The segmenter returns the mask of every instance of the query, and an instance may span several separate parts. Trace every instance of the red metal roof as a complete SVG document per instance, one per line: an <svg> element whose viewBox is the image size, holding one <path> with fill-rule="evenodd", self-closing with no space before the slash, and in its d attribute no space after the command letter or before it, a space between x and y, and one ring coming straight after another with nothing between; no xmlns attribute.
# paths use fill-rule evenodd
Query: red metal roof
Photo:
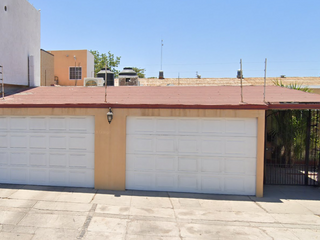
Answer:
<svg viewBox="0 0 320 240"><path fill-rule="evenodd" d="M107 103L105 103L105 87L42 87L32 88L16 94L5 97L5 100L0 100L0 108L7 107L108 107L157 108L183 108L250 109L293 108L320 108L320 95L307 93L295 90L273 86L266 86L266 103L263 102L263 86L243 86L243 95L244 103L240 103L240 87L236 86L182 86L160 87L150 87L123 86L119 87L107 87Z"/></svg>

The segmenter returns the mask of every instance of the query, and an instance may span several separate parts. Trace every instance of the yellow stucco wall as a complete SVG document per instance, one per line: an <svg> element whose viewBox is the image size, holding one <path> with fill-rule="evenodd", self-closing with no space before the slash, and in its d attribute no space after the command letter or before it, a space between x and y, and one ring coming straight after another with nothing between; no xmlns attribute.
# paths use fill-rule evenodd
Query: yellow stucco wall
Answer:
<svg viewBox="0 0 320 240"><path fill-rule="evenodd" d="M257 164L256 197L263 197L263 178L264 156L264 140L265 110L235 110L181 109L136 109L116 108L112 109L114 114L113 120L111 124L108 123L106 115L109 109L79 108L1 108L0 115L36 116L54 115L55 116L65 116L69 115L76 116L85 116L90 115L95 117L95 188L99 189L120 190L125 190L126 160L126 120L127 116L148 116L171 117L212 117L235 118L257 118L258 122L257 151Z"/></svg>
<svg viewBox="0 0 320 240"><path fill-rule="evenodd" d="M41 49L40 51L41 63L41 69L40 67L41 74L40 72L41 76L40 86L50 86L54 84L54 56L51 54Z"/></svg>
<svg viewBox="0 0 320 240"><path fill-rule="evenodd" d="M87 78L87 57L88 51L86 50L64 50L62 51L47 51L54 55L54 76L58 76L58 85L65 86L75 86L76 80L70 80L69 77L69 67L82 67L82 78L81 80L77 80L77 86L83 86L84 82L83 81L86 76ZM74 56L76 56L76 60L75 61Z"/></svg>

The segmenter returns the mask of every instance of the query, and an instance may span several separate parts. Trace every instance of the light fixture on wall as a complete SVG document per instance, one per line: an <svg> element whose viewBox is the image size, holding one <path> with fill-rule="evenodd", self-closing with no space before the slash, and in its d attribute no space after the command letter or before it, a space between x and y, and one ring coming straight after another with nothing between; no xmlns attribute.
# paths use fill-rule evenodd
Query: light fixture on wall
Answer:
<svg viewBox="0 0 320 240"><path fill-rule="evenodd" d="M109 123L110 124L113 118L113 113L111 109L111 107L109 107L109 112L107 114L107 119Z"/></svg>

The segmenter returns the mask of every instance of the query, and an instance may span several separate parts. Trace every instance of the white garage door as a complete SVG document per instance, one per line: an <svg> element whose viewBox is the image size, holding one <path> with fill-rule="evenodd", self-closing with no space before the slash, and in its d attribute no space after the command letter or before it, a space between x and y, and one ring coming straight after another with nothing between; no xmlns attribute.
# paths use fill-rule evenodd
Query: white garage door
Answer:
<svg viewBox="0 0 320 240"><path fill-rule="evenodd" d="M255 118L250 119L228 118L172 118L150 117L127 117L126 165L126 189L145 190L188 192L254 195L256 183L256 160L257 138L257 122Z"/></svg>
<svg viewBox="0 0 320 240"><path fill-rule="evenodd" d="M28 184L60 186L94 187L94 117L61 117L26 117L0 116L0 183Z"/></svg>

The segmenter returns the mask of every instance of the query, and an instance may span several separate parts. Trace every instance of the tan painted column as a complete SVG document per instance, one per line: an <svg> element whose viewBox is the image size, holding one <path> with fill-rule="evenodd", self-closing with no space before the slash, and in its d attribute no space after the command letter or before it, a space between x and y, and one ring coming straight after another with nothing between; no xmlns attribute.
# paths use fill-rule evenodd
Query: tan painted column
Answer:
<svg viewBox="0 0 320 240"><path fill-rule="evenodd" d="M95 116L95 189L121 190L125 190L125 172L126 144L126 115L124 111L113 109L114 118L110 124L108 123L107 116L108 109L105 109L104 113L100 115Z"/></svg>
<svg viewBox="0 0 320 240"><path fill-rule="evenodd" d="M109 126L106 115L107 111L106 109L104 114L95 115L95 153L94 180L95 184L94 185L96 189L107 189L107 185L108 181L107 171L110 167L108 163L108 159L110 159L108 149L108 144L110 136L109 131Z"/></svg>
<svg viewBox="0 0 320 240"><path fill-rule="evenodd" d="M265 111L260 111L261 114L259 115L258 120L257 139L257 156L256 175L256 197L263 197L263 188L264 168L264 154L265 148L264 150L265 132Z"/></svg>

